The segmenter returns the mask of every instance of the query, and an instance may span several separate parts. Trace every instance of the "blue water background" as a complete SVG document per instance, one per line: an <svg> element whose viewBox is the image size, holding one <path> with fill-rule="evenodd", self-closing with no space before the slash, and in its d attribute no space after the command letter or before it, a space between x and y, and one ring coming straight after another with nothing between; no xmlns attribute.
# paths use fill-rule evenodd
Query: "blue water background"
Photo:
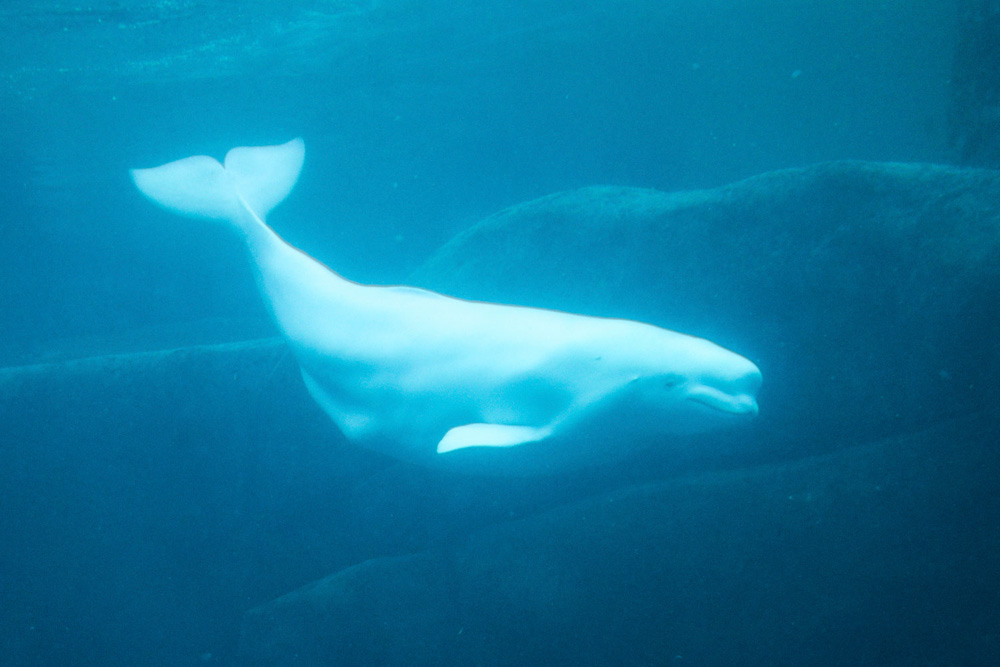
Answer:
<svg viewBox="0 0 1000 667"><path fill-rule="evenodd" d="M503 207L552 192L591 184L618 184L670 190L718 186L762 171L840 158L941 162L945 157L945 117L955 10L947 0L810 3L791 0L680 2L478 2L395 0L384 2L160 0L74 2L9 0L0 9L0 143L5 167L0 176L5 243L0 248L0 278L9 297L0 302L1 357L27 359L52 349L51 342L86 338L99 347L130 332L214 319L243 321L225 333L257 332L263 317L237 242L223 231L169 217L140 200L127 178L127 170L199 153L220 156L233 145L276 143L303 135L308 149L306 168L294 194L271 218L281 233L352 280L397 283L455 232Z"/></svg>
<svg viewBox="0 0 1000 667"><path fill-rule="evenodd" d="M347 277L361 282L398 283L453 235L501 208L561 190L601 183L673 190L714 187L765 171L836 159L942 162L947 160L946 114L956 11L951 1L661 0L525 1L395 0L357 2L320 0L95 0L88 2L6 0L0 8L0 219L0 364L13 365L97 353L272 335L236 237L226 229L169 215L138 196L126 172L194 154L221 156L231 147L305 139L308 154L301 181L270 220L281 234ZM7 553L23 579L6 583L12 603L1 613L9 655L32 655L37 665L234 664L241 611L323 574L320 555L264 561L270 569L255 574L224 571L235 537L211 532L219 518L187 515L192 494L224 499L267 481L227 477L231 470L208 456L194 479L164 480L149 496L167 503L93 534L93 524L45 513L62 502L55 488L32 510L35 489L16 493L33 520L22 526L25 543L46 545L50 531L67 552ZM126 472L104 470L99 451L81 473L74 493L94 499L83 517L116 516L122 501L104 493L127 483ZM283 512L316 526L329 508L288 507L261 492L253 507L273 511L261 524L280 525ZM158 464L171 471L174 451L155 451L138 478L153 481ZM271 451L262 469L288 478L281 456ZM276 532L244 538L249 542L304 539ZM305 489L323 488L325 481L295 469ZM381 520L345 506L359 524ZM112 551L117 576L99 570ZM193 524L200 532L194 549L185 530ZM255 583L240 590L238 577Z"/></svg>

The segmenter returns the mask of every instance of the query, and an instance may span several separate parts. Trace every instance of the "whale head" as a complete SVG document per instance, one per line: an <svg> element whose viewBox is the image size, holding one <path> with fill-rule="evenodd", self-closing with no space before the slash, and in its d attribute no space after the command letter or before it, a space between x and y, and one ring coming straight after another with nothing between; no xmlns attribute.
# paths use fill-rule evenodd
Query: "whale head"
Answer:
<svg viewBox="0 0 1000 667"><path fill-rule="evenodd" d="M762 382L761 372L753 362L710 341L660 329L657 335L627 351L631 362L625 364L630 373L625 389L625 398L632 407L633 417L647 422L640 428L660 433L697 433L747 421L758 414L757 394Z"/></svg>
<svg viewBox="0 0 1000 667"><path fill-rule="evenodd" d="M678 388L683 394L685 403L693 404L696 411L718 413L721 418L733 417L737 418L754 416L759 412L756 396L762 382L762 375L758 367L748 359L708 341L698 339L695 355L697 359L696 369L689 372Z"/></svg>

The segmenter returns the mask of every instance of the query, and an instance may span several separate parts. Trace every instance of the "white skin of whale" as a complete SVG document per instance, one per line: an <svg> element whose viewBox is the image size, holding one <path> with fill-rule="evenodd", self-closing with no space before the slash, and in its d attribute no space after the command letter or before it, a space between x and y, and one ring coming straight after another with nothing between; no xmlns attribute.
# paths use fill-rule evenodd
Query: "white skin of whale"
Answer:
<svg viewBox="0 0 1000 667"><path fill-rule="evenodd" d="M246 242L262 299L295 356L310 394L350 440L398 458L429 465L453 465L489 472L516 460L516 472L557 471L565 466L596 464L624 457L636 446L738 422L756 414L761 374L752 362L709 341L634 321L584 316L542 309L466 301L411 287L366 286L349 281L285 242L265 224L264 218L294 187L304 158L303 142L299 139L277 146L235 148L227 154L224 166L210 157L198 156L131 173L137 186L150 199L179 214L225 222L239 230Z"/></svg>

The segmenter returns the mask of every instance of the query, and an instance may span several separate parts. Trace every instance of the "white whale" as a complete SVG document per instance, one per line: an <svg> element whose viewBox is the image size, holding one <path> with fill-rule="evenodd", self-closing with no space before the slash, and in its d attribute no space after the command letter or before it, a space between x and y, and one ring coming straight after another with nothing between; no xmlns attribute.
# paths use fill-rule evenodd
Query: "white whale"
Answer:
<svg viewBox="0 0 1000 667"><path fill-rule="evenodd" d="M756 395L762 376L754 363L711 342L639 322L463 300L412 287L365 286L345 279L284 241L263 222L270 210L287 196L297 180L304 158L304 142L296 139L280 146L232 148L222 164L208 156L197 156L130 173L136 185L148 198L176 213L221 221L238 230L247 245L261 296L299 364L305 386L349 440L395 457L429 465L455 465L487 472L543 472L619 459L638 447L744 420L757 413Z"/></svg>

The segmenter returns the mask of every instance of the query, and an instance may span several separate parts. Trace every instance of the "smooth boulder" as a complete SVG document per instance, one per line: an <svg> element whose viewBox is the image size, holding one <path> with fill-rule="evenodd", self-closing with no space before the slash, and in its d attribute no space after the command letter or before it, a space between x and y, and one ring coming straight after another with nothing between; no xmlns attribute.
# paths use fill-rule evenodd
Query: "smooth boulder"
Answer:
<svg viewBox="0 0 1000 667"><path fill-rule="evenodd" d="M692 476L603 494L532 517L487 528L448 548L359 564L249 611L244 622L242 649L247 663L266 667L338 665L602 665L695 664L700 665L993 664L1000 656L991 627L1000 609L1000 568L993 553L1000 523L1000 503L994 491L1000 464L995 452L997 414L991 412L948 421L920 433L795 462Z"/></svg>

